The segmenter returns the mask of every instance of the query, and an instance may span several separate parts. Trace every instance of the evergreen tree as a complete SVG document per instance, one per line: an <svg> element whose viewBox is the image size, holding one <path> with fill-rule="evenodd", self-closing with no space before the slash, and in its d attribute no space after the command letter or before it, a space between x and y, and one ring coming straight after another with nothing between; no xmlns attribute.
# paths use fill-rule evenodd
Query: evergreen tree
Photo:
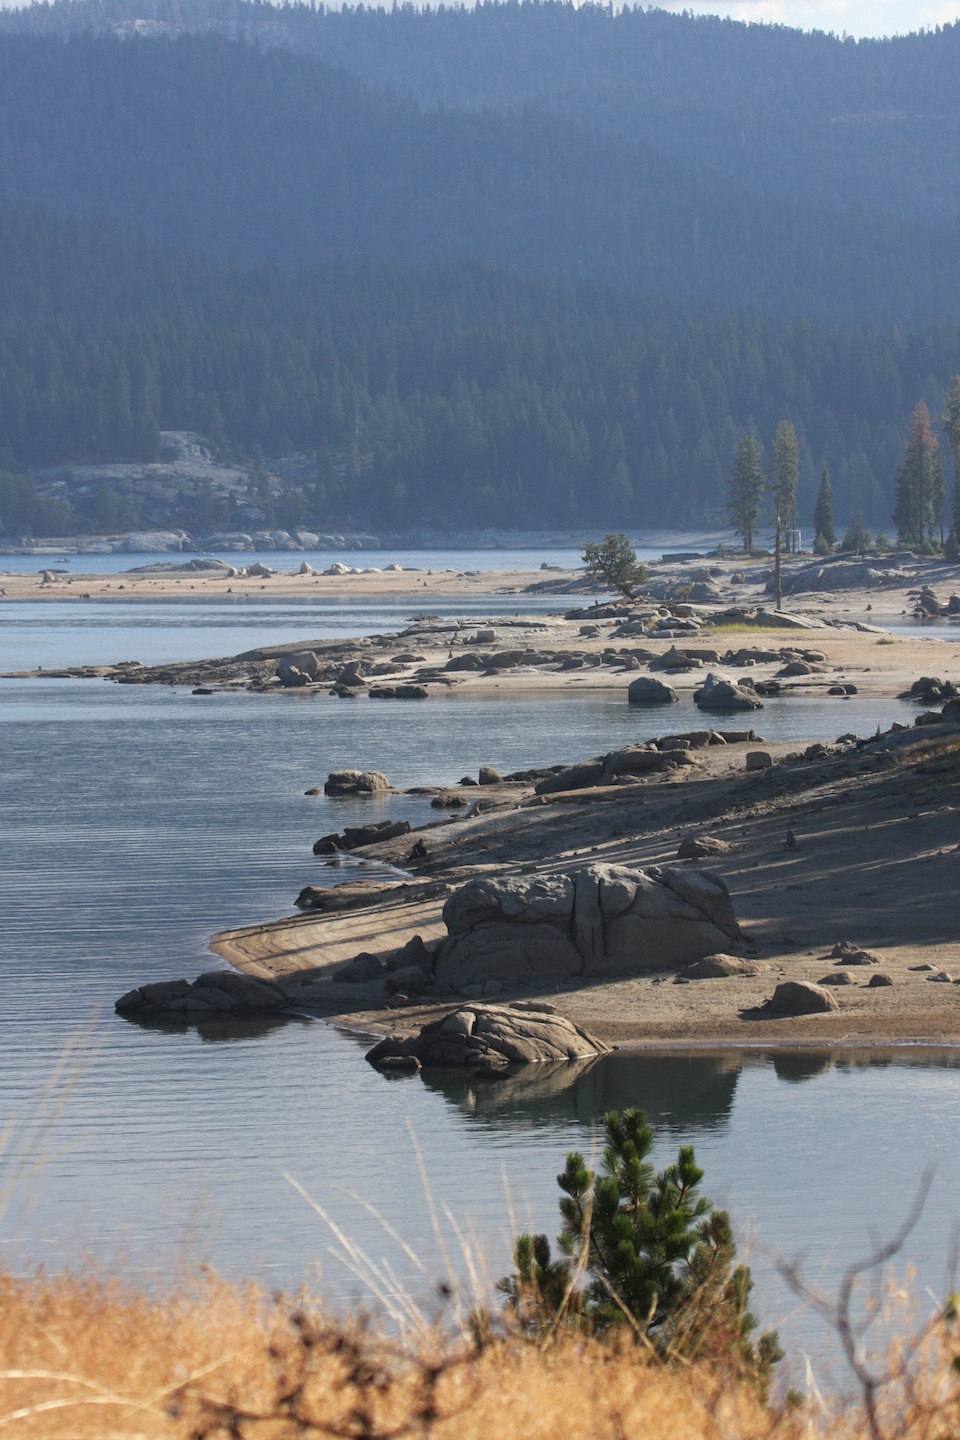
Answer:
<svg viewBox="0 0 960 1440"><path fill-rule="evenodd" d="M648 1159L654 1136L642 1110L606 1113L602 1119L607 1141L603 1154L603 1175L595 1176L579 1153L568 1153L566 1167L558 1179L563 1227L557 1242L562 1255L554 1260L547 1236L520 1235L515 1246L515 1273L499 1283L520 1318L535 1334L563 1323L597 1332L630 1327L666 1358L732 1358L764 1388L771 1368L781 1354L775 1333L766 1333L755 1345L750 1338L757 1325L746 1306L753 1283L747 1266L734 1266L735 1249L729 1217L698 1192L703 1173L696 1163L693 1146L681 1146L676 1163L656 1174Z"/></svg>
<svg viewBox="0 0 960 1440"><path fill-rule="evenodd" d="M645 566L637 562L637 557L626 535L608 533L601 542L588 542L583 545L582 559L585 566L587 579L603 584L619 592L629 599L633 598L638 587L644 583L647 577Z"/></svg>
<svg viewBox="0 0 960 1440"><path fill-rule="evenodd" d="M794 426L788 420L782 420L777 427L772 448L770 481L772 518L775 524L779 523L786 549L791 549L791 534L796 529L797 517L797 492L799 480L799 444Z"/></svg>
<svg viewBox="0 0 960 1440"><path fill-rule="evenodd" d="M734 528L741 538L744 550L752 553L754 532L760 516L765 486L762 450L759 439L751 432L741 438L736 444L728 490L727 510Z"/></svg>
<svg viewBox="0 0 960 1440"><path fill-rule="evenodd" d="M953 480L950 531L954 538L954 547L960 547L960 375L953 375L947 391L941 422L953 462Z"/></svg>
<svg viewBox="0 0 960 1440"><path fill-rule="evenodd" d="M833 510L833 495L828 467L824 465L814 511L814 525L816 540L822 540L826 548L832 549L836 542L836 537Z"/></svg>
<svg viewBox="0 0 960 1440"><path fill-rule="evenodd" d="M853 520L847 530L840 544L841 552L861 555L873 548L874 542L872 534L864 525L862 517L859 513Z"/></svg>
<svg viewBox="0 0 960 1440"><path fill-rule="evenodd" d="M942 455L939 444L933 432L930 414L925 402L919 400L909 421L907 446L896 478L894 519L901 543L921 547L932 541L937 525L941 522L944 496Z"/></svg>

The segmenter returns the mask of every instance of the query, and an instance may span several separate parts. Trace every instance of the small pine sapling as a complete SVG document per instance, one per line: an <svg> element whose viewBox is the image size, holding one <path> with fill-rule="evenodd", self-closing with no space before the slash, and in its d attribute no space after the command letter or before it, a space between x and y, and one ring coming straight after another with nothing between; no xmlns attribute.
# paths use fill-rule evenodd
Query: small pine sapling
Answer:
<svg viewBox="0 0 960 1440"><path fill-rule="evenodd" d="M515 1272L498 1284L521 1323L534 1336L566 1324L596 1334L627 1329L663 1359L695 1358L731 1362L765 1394L772 1367L782 1356L775 1332L752 1339L757 1324L747 1307L753 1283L748 1266L735 1266L735 1247L729 1217L698 1192L703 1175L691 1146L681 1146L677 1161L657 1174L648 1159L654 1135L642 1110L604 1115L607 1143L603 1153L603 1174L595 1176L579 1153L568 1154L565 1170L558 1178L563 1226L557 1242L562 1255L554 1259L547 1236L520 1235L515 1247Z"/></svg>

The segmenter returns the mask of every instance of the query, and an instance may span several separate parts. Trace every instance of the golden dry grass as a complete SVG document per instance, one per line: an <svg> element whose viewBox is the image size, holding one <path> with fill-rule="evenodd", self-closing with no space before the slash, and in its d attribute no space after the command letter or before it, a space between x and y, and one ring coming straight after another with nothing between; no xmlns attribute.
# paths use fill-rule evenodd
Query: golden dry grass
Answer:
<svg viewBox="0 0 960 1440"><path fill-rule="evenodd" d="M192 1294L156 1300L96 1277L0 1277L0 1437L189 1437L193 1440L271 1440L308 1436L357 1437L380 1440L422 1435L432 1440L633 1440L794 1440L821 1434L844 1440L871 1434L863 1407L855 1404L829 1415L811 1403L796 1411L766 1409L722 1367L664 1368L627 1343L617 1347L568 1335L541 1346L509 1335L478 1349L465 1342L437 1341L405 1353L360 1317L346 1323L329 1320L313 1302L267 1301L259 1293L206 1278ZM882 1406L883 1439L934 1440L960 1432L952 1328L947 1324L929 1333L924 1351L911 1351Z"/></svg>

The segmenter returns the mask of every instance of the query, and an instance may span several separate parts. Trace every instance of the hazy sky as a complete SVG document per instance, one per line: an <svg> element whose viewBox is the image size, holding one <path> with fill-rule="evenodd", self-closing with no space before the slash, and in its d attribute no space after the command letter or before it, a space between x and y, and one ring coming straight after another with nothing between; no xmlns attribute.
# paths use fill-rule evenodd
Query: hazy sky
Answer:
<svg viewBox="0 0 960 1440"><path fill-rule="evenodd" d="M700 4L695 0L655 0L662 8L693 11L698 14L720 14L743 20L767 21L807 29L819 29L858 37L902 34L960 19L960 0L915 0L915 4L902 0L733 0Z"/></svg>

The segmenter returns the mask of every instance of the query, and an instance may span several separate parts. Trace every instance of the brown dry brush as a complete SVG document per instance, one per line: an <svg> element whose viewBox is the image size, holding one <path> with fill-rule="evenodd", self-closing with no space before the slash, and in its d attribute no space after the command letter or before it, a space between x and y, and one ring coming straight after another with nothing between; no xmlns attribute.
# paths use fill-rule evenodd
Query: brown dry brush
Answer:
<svg viewBox="0 0 960 1440"><path fill-rule="evenodd" d="M106 1440L113 1437L172 1437L184 1440L285 1440L289 1437L329 1437L333 1440L498 1440L586 1440L658 1440L800 1440L815 1435L854 1440L878 1434L861 1399L843 1408L764 1406L733 1365L725 1369L716 1354L672 1363L635 1344L627 1329L605 1339L559 1330L539 1342L502 1327L479 1327L471 1338L429 1337L405 1348L362 1316L336 1321L305 1296L293 1301L205 1278L192 1293L154 1299L97 1276L0 1277L0 1435ZM960 1346L956 1322L946 1313L925 1328L918 1342L901 1344L872 1415L885 1439L942 1440L960 1435L956 1359Z"/></svg>

